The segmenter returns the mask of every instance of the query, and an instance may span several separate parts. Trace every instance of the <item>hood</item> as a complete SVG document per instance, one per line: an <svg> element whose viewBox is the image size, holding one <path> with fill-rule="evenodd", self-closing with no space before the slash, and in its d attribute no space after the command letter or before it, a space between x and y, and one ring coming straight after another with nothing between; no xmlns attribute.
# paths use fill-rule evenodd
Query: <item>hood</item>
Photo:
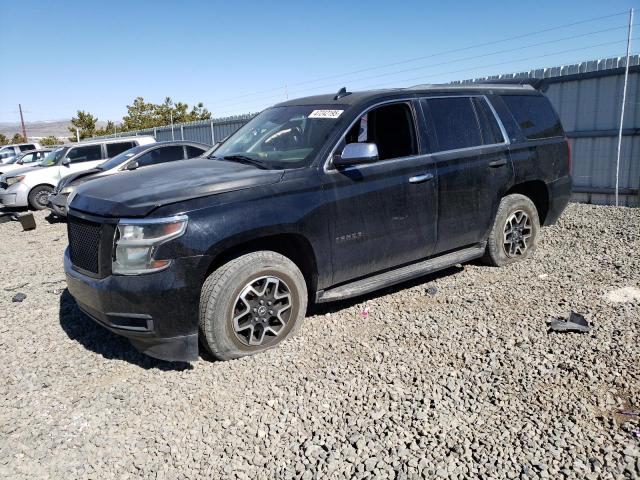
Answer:
<svg viewBox="0 0 640 480"><path fill-rule="evenodd" d="M0 171L4 177L11 176L15 176L41 169L46 167L42 167L37 163L34 165L26 165L28 166L20 165L8 165L4 166L0 165Z"/></svg>
<svg viewBox="0 0 640 480"><path fill-rule="evenodd" d="M97 167L93 169L87 170L71 174L66 176L61 179L56 189L58 191L67 186L73 184L73 186L77 186L87 181L98 177L100 173L105 173Z"/></svg>
<svg viewBox="0 0 640 480"><path fill-rule="evenodd" d="M284 170L262 170L252 166L219 160L197 158L178 162L171 162L134 171L122 172L102 178L92 177L92 181L79 186L71 203L71 208L95 215L119 217L146 215L157 207L190 199L279 182L283 176Z"/></svg>

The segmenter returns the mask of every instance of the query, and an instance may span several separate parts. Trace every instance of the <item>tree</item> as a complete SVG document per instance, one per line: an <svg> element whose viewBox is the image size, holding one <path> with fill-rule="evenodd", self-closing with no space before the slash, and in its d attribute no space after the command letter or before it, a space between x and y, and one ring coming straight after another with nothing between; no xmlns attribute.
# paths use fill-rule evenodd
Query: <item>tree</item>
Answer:
<svg viewBox="0 0 640 480"><path fill-rule="evenodd" d="M9 139L3 134L0 134L0 146L5 145L6 145L9 143Z"/></svg>
<svg viewBox="0 0 640 480"><path fill-rule="evenodd" d="M43 146L53 146L62 143L61 140L54 136L49 136L42 138L39 143Z"/></svg>
<svg viewBox="0 0 640 480"><path fill-rule="evenodd" d="M74 126L67 129L73 134L69 138L70 141L76 141L77 138L76 133L76 128L79 129L79 135L81 140L95 135L97 118L88 112L77 110L77 116L71 119L71 124Z"/></svg>
<svg viewBox="0 0 640 480"><path fill-rule="evenodd" d="M137 97L132 104L127 106L128 113L123 119L122 130L134 130L147 129L155 127L167 125L171 123L180 123L210 119L211 114L204 106L201 102L192 107L190 111L188 104L180 102L174 103L170 97L166 97L163 103L159 104L148 103L141 97Z"/></svg>
<svg viewBox="0 0 640 480"><path fill-rule="evenodd" d="M18 133L15 133L11 140L11 144L26 143L27 141L27 139L25 137Z"/></svg>
<svg viewBox="0 0 640 480"><path fill-rule="evenodd" d="M95 132L95 136L99 136L112 135L115 133L115 126L114 122L110 121L107 121L106 125L102 128L96 130Z"/></svg>

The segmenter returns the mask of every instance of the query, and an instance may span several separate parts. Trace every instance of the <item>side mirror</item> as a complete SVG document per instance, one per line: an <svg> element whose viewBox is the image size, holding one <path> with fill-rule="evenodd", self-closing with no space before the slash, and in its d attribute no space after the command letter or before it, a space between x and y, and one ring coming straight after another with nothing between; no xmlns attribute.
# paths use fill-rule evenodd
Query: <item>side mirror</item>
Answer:
<svg viewBox="0 0 640 480"><path fill-rule="evenodd" d="M62 160L61 165L68 167L71 163L70 159L66 158Z"/></svg>
<svg viewBox="0 0 640 480"><path fill-rule="evenodd" d="M24 161L23 160L19 160L17 163L20 165L23 165L24 163Z"/></svg>
<svg viewBox="0 0 640 480"><path fill-rule="evenodd" d="M134 160L126 165L125 169L128 170L136 170L139 166L138 162Z"/></svg>
<svg viewBox="0 0 640 480"><path fill-rule="evenodd" d="M345 167L353 165L376 162L379 158L377 146L375 143L351 143L346 145L342 152L342 154L333 158L333 163L335 167Z"/></svg>

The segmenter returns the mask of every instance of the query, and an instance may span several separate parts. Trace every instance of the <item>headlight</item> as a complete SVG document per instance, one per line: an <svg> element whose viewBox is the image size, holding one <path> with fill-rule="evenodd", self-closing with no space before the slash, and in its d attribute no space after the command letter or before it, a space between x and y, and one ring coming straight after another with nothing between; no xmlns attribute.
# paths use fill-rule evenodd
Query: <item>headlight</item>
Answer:
<svg viewBox="0 0 640 480"><path fill-rule="evenodd" d="M70 186L66 186L60 190L59 194L69 194L73 192L75 188L76 187Z"/></svg>
<svg viewBox="0 0 640 480"><path fill-rule="evenodd" d="M147 220L124 219L120 221L116 229L114 240L114 252L112 270L113 274L133 275L158 271L168 267L172 260L155 260L153 256L158 246L182 235L186 230L188 219L184 214L175 217Z"/></svg>
<svg viewBox="0 0 640 480"><path fill-rule="evenodd" d="M26 176L22 175L21 176L7 177L5 181L8 186L14 185L15 184L23 180L25 177Z"/></svg>

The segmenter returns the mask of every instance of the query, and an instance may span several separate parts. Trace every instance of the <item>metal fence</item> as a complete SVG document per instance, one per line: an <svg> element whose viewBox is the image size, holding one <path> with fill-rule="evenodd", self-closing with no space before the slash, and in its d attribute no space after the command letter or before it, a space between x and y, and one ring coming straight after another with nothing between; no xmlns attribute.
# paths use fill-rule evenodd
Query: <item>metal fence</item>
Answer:
<svg viewBox="0 0 640 480"><path fill-rule="evenodd" d="M626 65L626 57L587 61L567 66L547 68L463 81L459 83L515 78L543 78L547 87L545 93L559 114L572 148L573 167L572 172L574 183L572 199L576 201L601 204L614 204L618 133L623 94L624 72ZM635 55L630 58L619 175L620 205L639 206L640 168L640 55Z"/></svg>
<svg viewBox="0 0 640 480"><path fill-rule="evenodd" d="M622 101L624 70L626 57L595 60L569 65L467 80L454 83L467 83L490 80L516 78L544 78L547 85L545 93L558 112L571 143L573 156L574 201L603 204L615 204L614 196L617 144L617 139ZM630 57L630 64L619 175L620 205L639 206L640 167L640 55ZM117 136L152 135L159 141L178 139L192 140L210 144L223 139L252 118L256 114L248 114L238 116L166 126L132 132L124 132Z"/></svg>
<svg viewBox="0 0 640 480"><path fill-rule="evenodd" d="M120 132L110 135L94 138L107 138L146 135L152 135L158 141L185 140L195 141L211 145L216 142L222 140L234 132L252 118L256 114L245 114L236 116L199 121L164 126L133 131Z"/></svg>

